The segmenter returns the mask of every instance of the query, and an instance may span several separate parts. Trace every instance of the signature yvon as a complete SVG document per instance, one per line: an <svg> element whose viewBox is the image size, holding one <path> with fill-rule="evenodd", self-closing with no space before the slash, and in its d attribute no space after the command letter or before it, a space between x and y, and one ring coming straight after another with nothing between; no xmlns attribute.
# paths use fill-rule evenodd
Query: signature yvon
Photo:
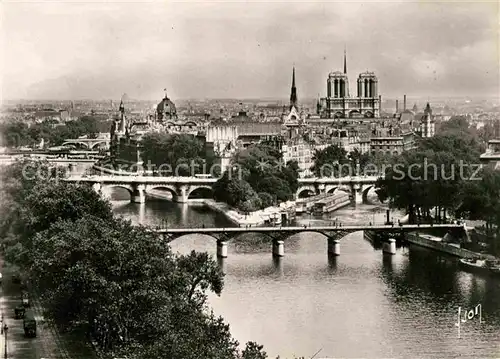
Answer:
<svg viewBox="0 0 500 359"><path fill-rule="evenodd" d="M482 312L482 308L481 304L477 304L473 309L467 310L462 310L462 306L458 308L458 314L457 323L454 324L458 327L458 336L460 339L460 331L462 323L465 323L476 318L480 318L479 319L480 324L483 323Z"/></svg>

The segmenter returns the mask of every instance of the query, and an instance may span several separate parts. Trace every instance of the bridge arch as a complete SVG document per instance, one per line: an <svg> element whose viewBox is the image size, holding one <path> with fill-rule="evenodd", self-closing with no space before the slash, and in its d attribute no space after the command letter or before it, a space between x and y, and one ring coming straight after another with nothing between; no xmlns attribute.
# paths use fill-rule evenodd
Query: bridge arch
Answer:
<svg viewBox="0 0 500 359"><path fill-rule="evenodd" d="M223 228L220 232L206 232L196 233L198 235L203 235L214 239L218 242L221 241L228 242L243 235L250 234L255 234L267 237L270 243L277 240L286 240L298 234L309 233L314 233L321 234L326 239L332 238L338 240L342 239L353 233L363 231L362 229L356 230L342 230L332 231L310 228L312 227L307 227L307 228L284 232L277 229L276 232L271 231L267 232L249 229L241 232L223 232ZM191 236L195 233L169 233L166 237L167 242L171 242L187 236Z"/></svg>
<svg viewBox="0 0 500 359"><path fill-rule="evenodd" d="M184 233L186 234L174 235L169 235L165 238L168 243L175 241L184 237L191 236L194 234L192 233ZM200 235L208 237L216 241L220 241L221 240L220 235L219 233L198 233L195 235L199 236ZM231 237L231 239L233 238L235 237Z"/></svg>
<svg viewBox="0 0 500 359"><path fill-rule="evenodd" d="M367 185L362 188L362 196L363 202L366 202L368 198L369 193L374 191L375 189L375 185Z"/></svg>
<svg viewBox="0 0 500 359"><path fill-rule="evenodd" d="M206 185L199 185L195 186L192 186L187 194L187 198L189 199L200 198L207 198L212 199L213 197L214 192L212 186ZM200 196L202 197L197 197Z"/></svg>
<svg viewBox="0 0 500 359"><path fill-rule="evenodd" d="M325 193L331 194L335 193L336 189L337 190L339 186L337 185L326 185L325 188Z"/></svg>
<svg viewBox="0 0 500 359"><path fill-rule="evenodd" d="M159 184L157 185L150 185L146 187L146 193L148 193L148 191L152 191L157 190L167 192L171 194L172 196L172 200L177 201L178 197L179 197L179 193L178 189L174 186L172 186Z"/></svg>
<svg viewBox="0 0 500 359"><path fill-rule="evenodd" d="M117 189L121 189L127 191L129 195L130 199L132 199L133 193L133 189L132 187L128 185L114 184L104 184L100 187L103 194L104 194L111 199L112 199L113 195L113 190Z"/></svg>
<svg viewBox="0 0 500 359"><path fill-rule="evenodd" d="M298 199L301 198L305 198L310 197L316 195L316 189L314 185L305 185L307 186L302 186L297 189L296 196L294 196Z"/></svg>
<svg viewBox="0 0 500 359"><path fill-rule="evenodd" d="M107 147L108 143L108 141L104 141L106 140L102 141L99 141L91 144L90 143L88 147L91 149L94 149L97 145L97 147ZM103 146L98 146L99 145L105 145Z"/></svg>
<svg viewBox="0 0 500 359"><path fill-rule="evenodd" d="M352 194L352 190L351 186L347 185L340 185L338 186L337 186L336 190L338 191L342 191L348 193L348 194Z"/></svg>
<svg viewBox="0 0 500 359"><path fill-rule="evenodd" d="M62 143L61 146L66 146L70 145L75 146L79 145L85 148L90 149L89 144L85 142L73 141L66 141Z"/></svg>

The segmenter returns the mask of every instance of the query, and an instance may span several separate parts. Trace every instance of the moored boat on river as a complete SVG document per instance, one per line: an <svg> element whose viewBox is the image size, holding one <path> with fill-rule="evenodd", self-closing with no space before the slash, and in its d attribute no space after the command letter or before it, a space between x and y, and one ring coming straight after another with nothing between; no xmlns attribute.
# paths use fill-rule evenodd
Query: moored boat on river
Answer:
<svg viewBox="0 0 500 359"><path fill-rule="evenodd" d="M351 202L348 194L342 191L338 191L340 192L328 196L314 203L313 210L313 214L316 216L321 216L325 214L336 210L346 206L350 204Z"/></svg>
<svg viewBox="0 0 500 359"><path fill-rule="evenodd" d="M481 259L468 259L464 258L459 261L461 268L469 272L480 274L493 275L500 275L500 262L496 261L492 261Z"/></svg>

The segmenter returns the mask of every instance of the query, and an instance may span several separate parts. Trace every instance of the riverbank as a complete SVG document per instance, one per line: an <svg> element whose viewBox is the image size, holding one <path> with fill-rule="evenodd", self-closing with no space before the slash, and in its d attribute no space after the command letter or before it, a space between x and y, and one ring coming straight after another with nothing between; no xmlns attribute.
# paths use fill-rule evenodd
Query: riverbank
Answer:
<svg viewBox="0 0 500 359"><path fill-rule="evenodd" d="M461 258L480 259L488 259L492 260L499 259L491 255L480 253L475 252L462 248L457 244L453 244L442 242L441 238L425 234L414 232L406 234L405 241L411 244L426 248L445 253L449 254L453 256Z"/></svg>
<svg viewBox="0 0 500 359"><path fill-rule="evenodd" d="M234 208L225 203L221 202L217 202L213 200L209 199L205 199L200 202L207 207L217 212L224 214L228 220L229 220L234 224L241 227L255 227L259 226L264 225L270 216L274 215L275 212L271 213L274 207L270 207L263 210L254 212L250 212L250 214L246 215L240 213Z"/></svg>

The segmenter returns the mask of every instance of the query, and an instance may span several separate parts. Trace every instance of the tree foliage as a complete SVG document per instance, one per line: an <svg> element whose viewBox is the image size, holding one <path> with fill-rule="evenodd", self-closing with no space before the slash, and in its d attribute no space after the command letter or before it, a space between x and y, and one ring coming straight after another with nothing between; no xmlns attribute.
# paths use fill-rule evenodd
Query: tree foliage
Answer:
<svg viewBox="0 0 500 359"><path fill-rule="evenodd" d="M206 152L205 145L200 139L192 135L185 134L151 133L144 136L141 141L142 149L142 157L145 164L153 167L151 169L161 175L168 176L188 176L201 173L210 174L211 167L214 163L214 156L213 152Z"/></svg>
<svg viewBox="0 0 500 359"><path fill-rule="evenodd" d="M488 167L481 168L479 158L481 151L481 141L470 127L465 119L458 117L441 126L440 132L433 137L422 139L417 150L404 153L396 157L392 167L385 170L385 178L379 179L377 186L383 197L389 198L389 202L392 207L406 210L409 216L410 222L437 220L438 221L446 220L447 215L472 219L481 219L486 221L488 228L498 230L500 223L500 206L498 202L500 194L500 173Z"/></svg>
<svg viewBox="0 0 500 359"><path fill-rule="evenodd" d="M337 145L332 145L321 150L316 150L313 156L314 165L310 168L316 177L333 177L335 178L347 176L366 175L374 176L379 175L383 168L394 161L394 155L389 155L385 153L377 152L375 154L361 153L358 149L348 152Z"/></svg>
<svg viewBox="0 0 500 359"><path fill-rule="evenodd" d="M220 295L223 287L223 274L215 261L205 253L192 252L187 255L176 255L156 232L113 217L109 203L104 200L88 186L70 184L53 177L10 177L23 172L22 163L15 163L2 174L7 186L1 189L9 207L2 207L2 243L10 261L16 264L25 275L30 288L39 295L46 312L45 317L63 330L85 332L104 355L111 357L121 356L140 359L159 358L184 358L189 359L214 358L241 359L244 352L245 358L266 358L265 354L257 344L251 344L241 354L238 342L231 336L228 324L207 309L207 290ZM32 163L31 171L37 172L44 167L42 163Z"/></svg>
<svg viewBox="0 0 500 359"><path fill-rule="evenodd" d="M294 198L298 187L298 164L293 160L284 165L280 151L276 148L265 143L251 146L237 152L232 160L232 168L223 175L214 186L214 197L218 200L225 202L242 210L248 212L267 207L277 201L286 201Z"/></svg>
<svg viewBox="0 0 500 359"><path fill-rule="evenodd" d="M0 132L3 137L3 143L8 147L37 146L43 138L48 145L56 146L61 144L67 139L71 139L86 135L90 138L95 137L98 132L98 123L97 119L91 116L83 116L76 120L67 122L63 124L59 124L53 120L46 120L41 123L37 123L29 125L25 122L19 121L8 121L0 126Z"/></svg>

